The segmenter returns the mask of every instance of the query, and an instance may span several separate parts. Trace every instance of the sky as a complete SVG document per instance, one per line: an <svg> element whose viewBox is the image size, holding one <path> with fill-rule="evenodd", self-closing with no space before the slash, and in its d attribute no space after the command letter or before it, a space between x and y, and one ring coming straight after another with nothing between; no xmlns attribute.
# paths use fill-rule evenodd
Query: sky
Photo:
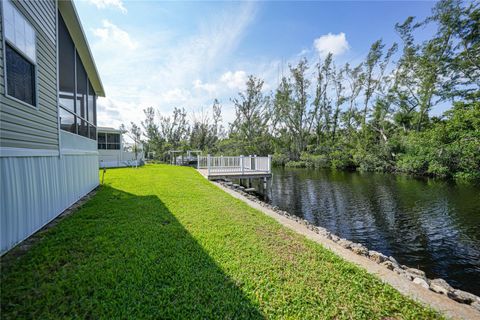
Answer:
<svg viewBox="0 0 480 320"><path fill-rule="evenodd" d="M294 2L276 1L254 2L207 2L92 0L74 0L75 4L106 92L106 97L98 99L98 125L103 126L118 127L122 123L128 124L132 121L138 124L144 119L143 109L153 107L161 113L167 115L176 107L183 107L189 112L197 113L210 110L214 99L218 98L223 108L223 119L226 124L234 120L234 109L231 99L244 89L247 76L252 74L265 80L264 90L267 94L275 89L282 74L287 74L288 64L294 64L305 56L312 65L329 52L333 53L337 64L358 63L365 57L371 44L380 38L388 45L401 41L393 29L396 22L403 22L409 15L422 19L429 15L434 2L426 1L376 1ZM419 37L427 37L430 30L423 30ZM310 67L309 74L313 77L314 70Z"/></svg>

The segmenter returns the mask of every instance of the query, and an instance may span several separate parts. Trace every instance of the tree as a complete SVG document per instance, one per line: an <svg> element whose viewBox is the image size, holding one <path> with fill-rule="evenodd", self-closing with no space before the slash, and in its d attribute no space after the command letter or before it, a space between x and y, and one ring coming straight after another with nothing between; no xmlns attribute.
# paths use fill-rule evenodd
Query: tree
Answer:
<svg viewBox="0 0 480 320"><path fill-rule="evenodd" d="M334 67L333 70L333 77L332 81L335 94L335 110L333 116L332 142L335 143L336 134L339 123L340 108L344 103L346 99L344 92L344 77L342 68L338 72Z"/></svg>
<svg viewBox="0 0 480 320"><path fill-rule="evenodd" d="M425 175L454 178L460 180L480 181L480 103L478 102L455 102L453 108L445 112L445 119L436 122L427 130L420 132L412 131L405 139L405 151L400 155L396 165L398 170L411 173Z"/></svg>
<svg viewBox="0 0 480 320"><path fill-rule="evenodd" d="M132 139L134 144L133 147L133 151L135 154L135 158L137 161L138 157L138 153L142 151L141 144L142 131L140 127L133 122L131 122L129 127L128 130L124 124L120 125L120 130L125 134Z"/></svg>
<svg viewBox="0 0 480 320"><path fill-rule="evenodd" d="M244 92L239 92L237 98L232 99L235 109L236 117L235 121L231 124L230 138L239 142L238 148L241 153L254 154L265 154L269 152L270 148L268 136L268 125L270 114L270 100L268 96L264 95L262 91L264 83L264 81L250 74L246 83L246 88Z"/></svg>
<svg viewBox="0 0 480 320"><path fill-rule="evenodd" d="M435 36L431 39L445 52L444 57L446 64L443 70L442 77L442 95L448 98L454 99L455 97L466 98L476 91L480 85L480 4L474 2L470 3L466 6L462 6L462 2L458 0L444 0L437 3L433 10L433 15L424 20L423 24L436 23L438 27Z"/></svg>
<svg viewBox="0 0 480 320"><path fill-rule="evenodd" d="M145 120L141 122L146 140L144 144L145 153L148 155L149 152L155 152L156 154L160 154L162 147L164 141L163 140L160 134L158 124L155 123L155 117L156 113L153 107L148 108L143 110L145 116Z"/></svg>
<svg viewBox="0 0 480 320"><path fill-rule="evenodd" d="M190 133L190 145L192 148L199 149L205 151L213 150L220 136L223 135L223 127L221 123L221 107L217 99L215 99L212 108L212 114L213 116L211 120L208 112L201 111L199 115L194 114L191 128Z"/></svg>
<svg viewBox="0 0 480 320"><path fill-rule="evenodd" d="M429 19L423 22L415 23L414 18L409 16L403 24L397 24L395 28L404 42L404 47L403 54L398 64L398 74L397 79L398 83L396 87L397 93L400 103L409 103L417 112L417 117L415 127L417 131L421 130L428 119L428 114L432 108L447 97L448 88L453 84L445 78L449 76L448 66L450 58L452 46L452 35L451 31L439 33L434 37L419 44L415 44L413 33L417 28L431 20Z"/></svg>
<svg viewBox="0 0 480 320"><path fill-rule="evenodd" d="M218 100L219 99L214 99L213 106L212 104L213 118L213 134L215 137L217 142L220 139L224 138L225 135L224 128L222 124L222 107Z"/></svg>
<svg viewBox="0 0 480 320"><path fill-rule="evenodd" d="M322 142L323 131L328 129L330 118L331 101L328 90L331 83L332 74L332 65L333 57L331 53L329 53L322 63L320 60L317 66L317 72L315 96L313 103L312 115L315 120L315 128L317 147Z"/></svg>
<svg viewBox="0 0 480 320"><path fill-rule="evenodd" d="M212 138L210 130L210 119L207 112L202 111L199 114L193 115L193 119L190 132L190 146L195 149L204 150L208 149L212 143Z"/></svg>
<svg viewBox="0 0 480 320"><path fill-rule="evenodd" d="M354 119L357 112L357 107L356 103L359 96L362 90L365 79L365 75L363 71L363 62L352 69L348 62L344 68L344 72L345 76L346 84L348 91L345 95L346 100L348 109L345 113L344 117L344 121L348 130L348 133L351 134L352 128L352 120Z"/></svg>
<svg viewBox="0 0 480 320"><path fill-rule="evenodd" d="M189 126L185 109L174 108L172 117L168 116L160 116L159 128L161 136L164 138L169 145L169 147L176 149L187 139L189 131Z"/></svg>
<svg viewBox="0 0 480 320"><path fill-rule="evenodd" d="M374 98L377 91L381 85L390 60L397 49L397 44L393 44L388 50L384 57L383 50L385 46L381 40L377 40L371 46L364 64L365 68L364 91L364 104L362 124L363 129L366 125L370 101Z"/></svg>
<svg viewBox="0 0 480 320"><path fill-rule="evenodd" d="M295 67L290 66L290 70L291 78L283 78L282 82L277 90L276 97L274 104L277 121L277 125L281 128L285 128L284 132L288 133L291 138L292 143L291 147L292 157L294 160L299 159L300 155L306 148L308 136L312 127L315 114L309 112L308 106L309 102L309 97L308 90L311 82L307 78L306 73L308 66L306 59L302 59Z"/></svg>

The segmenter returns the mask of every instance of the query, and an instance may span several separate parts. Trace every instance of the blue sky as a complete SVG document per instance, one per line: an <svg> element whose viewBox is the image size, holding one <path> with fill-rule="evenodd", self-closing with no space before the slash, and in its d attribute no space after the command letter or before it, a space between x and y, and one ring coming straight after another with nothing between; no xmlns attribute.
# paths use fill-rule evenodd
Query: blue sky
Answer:
<svg viewBox="0 0 480 320"><path fill-rule="evenodd" d="M232 121L235 112L229 99L242 89L248 73L264 78L266 92L275 89L282 69L286 70L288 63L294 63L304 56L313 64L328 51L333 51L338 65L347 62L358 63L364 58L372 42L381 38L389 45L400 40L394 30L394 23L403 21L411 15L422 19L429 14L435 2L390 1L354 2L178 2L103 0L77 0L75 3L104 85L108 97L99 99L99 125L118 127L121 123L140 122L143 118L143 109L151 106L166 114L176 107L184 107L189 111L198 112L209 109L215 96L222 102L225 123ZM430 30L424 30L422 36L428 36Z"/></svg>

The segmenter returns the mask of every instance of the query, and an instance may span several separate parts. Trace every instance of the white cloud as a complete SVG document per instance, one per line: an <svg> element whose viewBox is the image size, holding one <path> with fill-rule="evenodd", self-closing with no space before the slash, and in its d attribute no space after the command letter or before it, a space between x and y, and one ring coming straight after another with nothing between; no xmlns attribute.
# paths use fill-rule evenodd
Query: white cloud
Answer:
<svg viewBox="0 0 480 320"><path fill-rule="evenodd" d="M190 92L188 90L176 88L165 92L161 95L163 102L170 103L181 103L187 101L191 96Z"/></svg>
<svg viewBox="0 0 480 320"><path fill-rule="evenodd" d="M128 13L127 12L127 10L124 5L122 0L87 0L91 3L94 4L97 8L102 9L104 9L108 7L112 7L118 9L124 14Z"/></svg>
<svg viewBox="0 0 480 320"><path fill-rule="evenodd" d="M112 45L114 43L118 44L129 49L137 49L137 43L131 39L130 35L126 31L121 29L117 26L107 20L103 20L102 23L103 27L94 29L93 30L94 35L101 39L105 43L108 45Z"/></svg>
<svg viewBox="0 0 480 320"><path fill-rule="evenodd" d="M232 70L244 70L262 76L261 67L257 63L244 66L236 66L232 56L255 16L257 4L251 2L237 4L225 10L199 20L200 25L188 34L183 34L174 29L151 29L149 33L138 32L132 27L128 34L120 24L116 25L107 20L101 21L101 25L89 27L95 39L91 43L97 66L108 97L99 99L98 122L100 126L117 126L121 123L140 122L144 117L142 110L148 107L153 107L164 114L171 112L174 107L183 107L189 112L202 107L209 108L214 98L218 98L223 105L223 118L225 122L232 121L235 114L233 108L229 103L229 99L237 94L239 88L246 80L246 71L238 72L231 72L231 78L228 85L220 80L227 64L232 66Z"/></svg>
<svg viewBox="0 0 480 320"><path fill-rule="evenodd" d="M217 88L216 84L212 83L204 83L200 80L198 79L193 82L193 83L194 88L196 89L203 90L209 93L213 93L215 92Z"/></svg>
<svg viewBox="0 0 480 320"><path fill-rule="evenodd" d="M117 128L123 123L128 124L131 120L139 124L141 120L140 115L135 109L135 106L121 101L117 101L112 99L108 97L99 97L97 100L97 123L101 126L105 126Z"/></svg>
<svg viewBox="0 0 480 320"><path fill-rule="evenodd" d="M245 71L241 70L233 72L229 71L225 73L220 77L220 81L225 84L226 84L228 88L232 89L236 89L240 90L244 88L247 80L247 75Z"/></svg>
<svg viewBox="0 0 480 320"><path fill-rule="evenodd" d="M307 55L311 52L310 51L309 49L302 49L297 55L297 57L302 57Z"/></svg>
<svg viewBox="0 0 480 320"><path fill-rule="evenodd" d="M243 3L234 10L216 13L215 17L202 19L198 33L185 39L177 40L177 44L169 50L164 49L161 53L168 61L161 72L168 75L168 79L172 85L185 87L187 80L190 85L192 80L204 77L224 63L225 61L238 45L255 16L256 8L254 2Z"/></svg>
<svg viewBox="0 0 480 320"><path fill-rule="evenodd" d="M349 45L346 39L346 34L342 32L338 34L329 33L321 36L314 40L314 46L320 55L320 56L324 57L330 53L334 55L340 55L349 50Z"/></svg>

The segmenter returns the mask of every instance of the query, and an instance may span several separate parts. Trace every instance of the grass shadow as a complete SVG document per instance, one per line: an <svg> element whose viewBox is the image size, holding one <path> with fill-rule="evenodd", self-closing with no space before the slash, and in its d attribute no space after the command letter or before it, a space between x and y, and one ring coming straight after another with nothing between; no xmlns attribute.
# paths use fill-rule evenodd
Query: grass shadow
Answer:
<svg viewBox="0 0 480 320"><path fill-rule="evenodd" d="M157 196L138 196L107 186L103 185L96 196L77 212L46 232L43 238L25 254L16 259L6 259L8 263L2 262L0 293L2 319L19 318L131 318L180 319L184 318L203 319L211 318L236 319L262 319L263 315L241 290L240 285L233 282L178 221Z"/></svg>

